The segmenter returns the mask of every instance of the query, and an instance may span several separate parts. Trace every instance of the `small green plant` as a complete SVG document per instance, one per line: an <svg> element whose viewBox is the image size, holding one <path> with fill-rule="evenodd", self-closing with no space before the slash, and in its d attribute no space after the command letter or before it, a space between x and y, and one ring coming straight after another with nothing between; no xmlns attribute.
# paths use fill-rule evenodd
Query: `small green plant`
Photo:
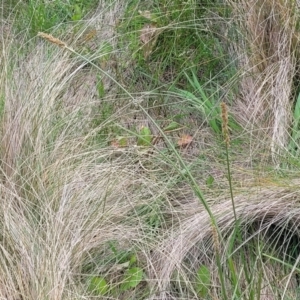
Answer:
<svg viewBox="0 0 300 300"><path fill-rule="evenodd" d="M143 279L145 275L143 269L138 266L137 256L130 250L119 250L115 241L109 241L109 247L113 254L109 256L108 261L116 266L116 269L122 269L123 274L119 276L116 283L112 277L113 283L107 279L105 275L91 276L88 281L88 290L96 296L101 296L110 294L113 295L118 295L123 292L131 290L137 287Z"/></svg>
<svg viewBox="0 0 300 300"><path fill-rule="evenodd" d="M198 80L198 79L194 71L191 77L185 72L184 72L193 90L196 94L194 95L193 93L186 90L175 89L180 95L192 103L199 113L208 120L208 123L212 129L215 133L220 134L222 130L221 129L221 121L220 108L214 96L208 96L207 94Z"/></svg>
<svg viewBox="0 0 300 300"><path fill-rule="evenodd" d="M210 188L212 188L213 184L215 180L213 176L211 175L210 174L206 180L206 185Z"/></svg>
<svg viewBox="0 0 300 300"><path fill-rule="evenodd" d="M137 145L140 146L150 146L151 144L152 138L153 136L149 127L143 126L140 130L137 137Z"/></svg>
<svg viewBox="0 0 300 300"><path fill-rule="evenodd" d="M74 4L71 16L71 20L74 21L78 21L82 19L83 17L83 13L84 13L83 9L83 5L78 2Z"/></svg>
<svg viewBox="0 0 300 300"><path fill-rule="evenodd" d="M99 296L103 296L104 295L108 292L109 288L109 286L104 278L100 276L93 276L95 277L91 277L88 286L88 290L94 294Z"/></svg>
<svg viewBox="0 0 300 300"><path fill-rule="evenodd" d="M132 64L136 66L135 73L142 73L152 80L152 84L156 85L161 83L169 85L185 86L186 82L186 78L182 71L193 67L203 83L212 77L226 77L224 61L224 56L218 34L214 33L219 31L217 28L211 31L208 29L211 25L207 21L212 13L223 14L219 4L208 1L200 5L195 1L174 1L170 2L166 0L158 1L149 1L146 6L143 1L138 1L134 0L129 2L124 17L118 27L120 34L120 47L126 47L130 49Z"/></svg>
<svg viewBox="0 0 300 300"><path fill-rule="evenodd" d="M186 71L184 73L189 83L189 88L185 90L177 88L172 88L176 94L183 98L187 100L193 108L195 108L208 124L215 133L219 135L222 133L222 122L220 105L217 90L219 89L215 88L212 92L211 88L208 90L205 89L200 82L197 77L195 71L191 70L191 75L188 75ZM230 130L238 130L240 127L233 117L229 115L228 118L228 125Z"/></svg>
<svg viewBox="0 0 300 300"><path fill-rule="evenodd" d="M124 275L122 282L120 286L120 290L122 291L126 291L136 287L142 280L144 275L143 269L138 267L132 267L128 269L127 269Z"/></svg>
<svg viewBox="0 0 300 300"><path fill-rule="evenodd" d="M163 128L163 129L165 132L169 132L180 129L181 127L182 129L182 125L179 123L175 121L171 121L168 125ZM174 118L175 120L175 117Z"/></svg>
<svg viewBox="0 0 300 300"><path fill-rule="evenodd" d="M206 298L208 294L210 285L211 277L209 269L204 265L202 265L198 270L196 274L196 279L195 288L198 295L199 296L202 298Z"/></svg>
<svg viewBox="0 0 300 300"><path fill-rule="evenodd" d="M69 21L78 21L82 20L85 15L91 10L95 7L95 2L91 0L81 1L77 0L63 1L59 0L49 1L46 2L42 0L31 0L27 1L23 1L20 6L16 11L17 16L22 18L16 18L17 22L16 25L20 31L26 28L31 36L35 36L39 31L47 31L51 28Z"/></svg>

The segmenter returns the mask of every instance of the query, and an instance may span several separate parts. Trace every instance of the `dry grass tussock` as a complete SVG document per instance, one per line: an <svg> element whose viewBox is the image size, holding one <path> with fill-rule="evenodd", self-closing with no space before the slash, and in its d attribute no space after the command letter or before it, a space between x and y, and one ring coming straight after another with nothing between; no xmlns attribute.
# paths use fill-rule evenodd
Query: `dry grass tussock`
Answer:
<svg viewBox="0 0 300 300"><path fill-rule="evenodd" d="M114 149L94 147L91 141L96 132L106 125L102 124L90 131L86 130L94 116L92 113L102 104L94 96L95 90L86 88L90 83L78 88L81 92L71 94L70 90L81 76L85 74L82 70L85 63L80 62L68 52L38 40L35 48L28 54L15 53L17 49L13 43L3 43L1 66L1 99L5 99L2 109L1 130L1 176L0 191L1 195L0 212L1 243L0 250L0 299L88 299L83 269L92 259L92 253L105 251L108 241L116 240L122 249L131 248L136 244L143 244L145 237L143 226L139 225L139 219L134 217L134 208L145 204L149 206L161 197L167 198L167 188L153 176L145 176L136 162L139 154L130 152L118 154L112 163L115 153ZM151 239L147 238L147 245L151 247ZM133 215L129 220L129 214Z"/></svg>
<svg viewBox="0 0 300 300"><path fill-rule="evenodd" d="M111 254L107 243L116 240L120 248L136 251L139 262L146 273L143 284L147 282L152 299L196 299L197 295L193 283L193 274L202 263L210 267L213 280L210 296L217 298L220 293L220 285L215 263L215 256L217 251L221 254L225 269L230 237L234 227L234 218L228 191L221 196L207 199L222 235L217 235L206 212L196 199L190 195L189 186L183 186L182 191L172 189L179 180L175 162L171 166L157 155L155 171L142 163L150 156L136 147L116 150L110 147L95 145L95 135L110 122L119 120L124 108L115 106L115 112L104 122L92 126L97 110L106 101L118 100L119 95L113 94L114 90L101 99L95 93L95 75L92 69L86 69L86 63L64 49L38 39L31 53L17 52L13 40L2 44L0 70L1 110L0 213L0 299L18 300L25 299L92 299L87 289L87 265L95 265L88 275L98 275L107 272L108 276L112 275L110 262L104 261ZM283 107L290 107L291 80L295 65L292 56L287 54L292 44L292 35L285 25L278 35L281 47L272 50L265 65L253 53L249 56L245 55L247 70L252 70L254 75L245 74L242 88L244 111L247 122L261 126L274 128L272 132L276 144L285 143L286 126L280 134L277 128L283 117L279 115L279 104L273 99L282 99ZM253 187L235 193L236 214L241 221L243 241L232 255L237 269L246 267L235 255L241 249L248 251L248 244L264 242L271 236L273 241L279 239L279 233L274 228L291 230L296 237L300 215L298 181L293 181L288 184ZM269 253L273 248L264 243L259 253L248 261L255 271L262 272L261 299L279 299L272 287L285 290L285 295L294 296L295 279L292 272L283 270L282 265L264 257L262 253ZM159 227L152 233L140 210L158 209L161 215ZM281 245L274 247L285 254L289 245L287 236ZM258 107L263 107L269 117L261 123ZM125 299L139 299L134 292L121 296ZM278 80L283 77L280 90L270 83ZM255 74L265 74L259 82L253 80ZM94 16L88 25L99 20L104 23L103 19ZM119 4L115 2L112 15L108 14L109 18L114 15ZM289 21L292 22L292 13L287 9ZM241 274L241 286L247 283ZM110 31L107 35L112 42L113 37ZM232 289L231 283L227 280L228 290ZM287 116L289 110L284 110L282 115Z"/></svg>
<svg viewBox="0 0 300 300"><path fill-rule="evenodd" d="M269 143L273 159L277 164L276 155L287 146L289 135L289 128L291 124L291 111L294 99L293 81L297 72L299 55L298 46L299 37L296 29L299 10L296 1L287 1L283 0L273 1L269 0L257 1L232 1L228 1L233 10L233 17L241 33L232 49L233 57L237 58L238 67L243 74L240 86L240 97L236 104L237 114L243 120L245 127L251 130L259 128L261 137L267 135L270 139Z"/></svg>
<svg viewBox="0 0 300 300"><path fill-rule="evenodd" d="M49 45L39 43L32 54L15 62L8 56L2 62L1 91L5 101L1 126L2 139L1 150L1 180L0 189L1 197L0 210L1 218L0 299L83 299L83 295L87 294L86 287L79 284L84 281L83 267L91 259L91 253L104 251L108 241L117 240L121 248L131 248L135 244L142 244L145 238L143 226L138 226L139 220L134 215L134 207L145 204L149 206L161 197L167 198L167 188L153 176L145 176L136 162L139 154L128 151L117 155L112 164L115 153L113 149L96 147L90 142L96 130L100 130L102 125L88 133L82 123L82 113L86 115L84 122L89 123L89 113L101 104L87 94L85 99L74 99L71 109L68 102L61 101L69 92L69 88L80 69L77 60L61 49L54 49ZM147 238L147 245L151 247L151 240ZM134 216L128 220L129 213Z"/></svg>
<svg viewBox="0 0 300 300"><path fill-rule="evenodd" d="M297 283L292 273L284 273L282 264L267 259L262 255L271 253L271 241L276 244L277 250L286 254L293 235L299 236L300 209L299 200L300 195L298 190L299 180L295 180L287 184L264 187L256 187L238 192L234 198L237 217L240 221L243 237L243 242L235 248L234 252L229 255L233 256L241 250L245 251L248 260L246 264L257 277L259 272L263 272L264 280L261 291L261 299L279 299L275 286L280 290L287 289L286 296L292 298L279 298L283 299L296 299L296 289ZM156 296L150 299L174 299L178 297L178 282L179 278L191 279L201 264L209 266L213 279L211 297L217 297L220 284L215 258L216 251L220 251L225 266L228 258L228 250L230 237L233 233L235 224L231 201L227 195L208 199L222 236L218 236L212 225L208 215L199 204L197 200L193 202L189 199L186 203L182 202L176 211L176 218L181 219L177 229L173 228L166 235L167 237L151 257L151 261L149 273L152 274L152 284L158 290ZM265 241L260 250L251 257L251 250L247 249L247 244L261 243L258 241ZM240 276L246 266L240 261L236 261L236 267ZM244 282L244 294L242 299L247 299L249 292L245 278L241 278ZM197 298L196 292L191 292L189 296ZM283 233L286 229L289 233L284 238ZM262 270L258 267L262 263ZM232 285L227 281L228 286Z"/></svg>

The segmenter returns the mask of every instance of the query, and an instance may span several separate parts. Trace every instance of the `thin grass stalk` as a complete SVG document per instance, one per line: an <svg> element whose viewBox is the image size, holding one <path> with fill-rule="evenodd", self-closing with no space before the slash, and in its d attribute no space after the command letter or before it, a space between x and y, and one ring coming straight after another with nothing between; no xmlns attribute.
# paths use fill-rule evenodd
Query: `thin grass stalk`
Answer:
<svg viewBox="0 0 300 300"><path fill-rule="evenodd" d="M227 300L228 299L227 296L225 283L223 270L221 261L220 246L219 239L219 235L216 227L212 223L212 234L214 247L216 258L216 260L218 271L219 276L221 284L221 291L223 298L223 299Z"/></svg>
<svg viewBox="0 0 300 300"><path fill-rule="evenodd" d="M235 221L237 224L237 218L234 200L233 193L232 182L230 165L229 154L230 139L229 135L228 124L228 111L227 106L223 101L221 104L222 129L225 145L226 158L227 170L228 178L230 194L232 205L234 216Z"/></svg>
<svg viewBox="0 0 300 300"><path fill-rule="evenodd" d="M227 106L224 101L221 105L222 131L225 145L226 159L227 170L230 195L235 222L234 235L238 240L242 241L242 240L239 228L239 223L237 217L234 199L233 192L231 173L229 154L230 140L228 126L228 111ZM240 296L240 292L238 289L238 277L236 273L236 271L234 267L233 259L229 256L228 258L228 262L229 268L235 287L234 294L236 294L236 292L239 297ZM232 246L234 243L235 237L232 243ZM242 253L242 255L244 261L244 256Z"/></svg>
<svg viewBox="0 0 300 300"><path fill-rule="evenodd" d="M238 299L240 298L242 293L240 289L238 289L239 279L242 275L238 275L235 267L233 258L232 257L232 253L235 246L235 241L237 240L242 241L241 235L239 229L239 224L235 222L235 224L232 235L229 240L228 254L227 261L229 271L231 276L231 280L233 284L234 288L234 295L237 295ZM246 273L247 267L246 269L246 265L244 268L241 268L241 272L243 271ZM244 254L242 251L241 255L244 262ZM247 278L247 274L244 275L246 275Z"/></svg>
<svg viewBox="0 0 300 300"><path fill-rule="evenodd" d="M257 299L260 299L261 295L262 285L263 273L260 269L258 277L258 286L256 290L257 290Z"/></svg>

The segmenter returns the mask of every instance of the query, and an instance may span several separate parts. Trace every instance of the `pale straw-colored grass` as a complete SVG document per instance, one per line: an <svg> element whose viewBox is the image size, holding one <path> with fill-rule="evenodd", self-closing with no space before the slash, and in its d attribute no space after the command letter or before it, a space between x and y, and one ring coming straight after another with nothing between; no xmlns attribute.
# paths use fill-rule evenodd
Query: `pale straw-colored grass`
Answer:
<svg viewBox="0 0 300 300"><path fill-rule="evenodd" d="M213 257L215 252L220 250L225 270L227 257L226 251L228 238L232 233L235 225L235 221L230 198L226 195L217 198L207 199L211 204L212 212L216 218L221 235L224 239L219 241L211 224L209 216L195 200L192 206L192 200L178 208L177 218L181 214L180 223L177 229L172 228L164 241L151 258L152 263L149 271L152 275L153 289L158 292L153 299L170 299L169 296L173 294L172 281L174 286L174 274L179 273L182 278L189 278L191 272L195 272L194 267L204 264L210 267L211 275L215 280L212 284L212 288L219 289L218 270ZM268 245L265 238L272 232L274 240L280 239L280 229L286 228L290 230L290 235L298 235L298 230L300 218L299 193L297 187L300 180L295 180L281 186L275 185L267 187L258 187L250 188L243 192L238 192L234 198L237 217L245 236L244 242L229 255L233 256L244 246L253 241L265 241L260 253L253 254L256 258L251 257L250 253L245 250L245 254L249 259L249 265L253 264L253 272L255 263L262 263L264 276L260 299L278 299L276 294L279 289L287 289L286 295L295 295L296 283L295 278L288 273L283 274L283 264L275 264L270 261L263 259L263 252L268 253ZM290 236L286 236L277 247L287 252ZM244 287L244 299L247 299L248 288L246 283L241 280L239 284ZM243 264L236 263L237 270L242 272ZM257 224L254 232L248 231L253 224ZM277 226L277 233L271 230L273 225ZM228 295L232 287L228 281Z"/></svg>
<svg viewBox="0 0 300 300"><path fill-rule="evenodd" d="M134 212L135 206L144 204L150 206L162 197L167 198L167 188L152 174L150 178L144 173L139 164L139 160L144 154L135 149L118 151L110 147L94 147L90 140L106 124L101 124L87 132L95 112L101 105L101 100L95 94L95 87L86 81L83 90L89 84L93 87L88 92L71 95L69 90L80 75L84 76L82 69L86 62L80 62L63 48L59 48L36 38L36 45L24 54L14 43L3 43L1 66L1 98L5 101L1 113L1 141L0 226L1 230L0 239L0 299L88 299L85 274L81 272L91 259L92 253L105 251L108 241L116 240L121 249L133 249L135 245L141 247L145 238L149 247L152 240L147 237ZM128 222L129 213L134 214ZM112 121L118 113L110 117ZM73 97L72 101L65 96Z"/></svg>
<svg viewBox="0 0 300 300"><path fill-rule="evenodd" d="M38 38L23 52L14 45L13 32L11 40L2 39L0 85L4 106L1 112L0 215L0 299L18 300L23 299L94 299L87 290L87 276L103 274L115 284L118 279L118 269L105 260L112 258L107 242L116 241L120 250L130 250L137 253L138 264L146 271L142 286L125 294L110 296L116 299L198 299L192 277L201 264L208 265L213 280L209 292L210 299L220 299L220 280L216 265L216 254L220 255L225 275L230 236L236 225L228 188L222 185L216 197L211 189L206 199L218 226L214 227L209 216L186 183L175 155L160 154L131 146L119 149L104 145L105 141L95 144L95 135L110 123L122 122L125 107L117 104L109 120L92 127L93 120L106 100L115 105L114 99L120 99L114 90L100 100L95 87L95 69L86 70L87 60L81 60L73 50L84 29L72 41L68 34L59 40L55 35L41 36L56 43L59 47ZM252 179L240 185L244 190L234 189L234 201L237 218L240 222L244 241L231 255L240 276L240 286L244 288L245 300L250 289L261 293L261 299L279 299L276 291L281 290L281 295L295 299L295 279L291 270L283 270L282 264L265 258L263 254L274 254L268 240L273 225L280 229L288 227L297 238L300 216L298 180L282 183ZM289 124L291 85L295 64L291 54L292 36L289 25L293 25L293 14L288 8L286 16L279 16L272 10L267 10L268 20L284 20L275 37L277 41L267 54L259 33L257 41L253 35L265 19L258 7L258 2L247 4L241 0L238 8L243 11L256 8L259 20L249 19L239 57L246 59L239 62L244 74L241 85L241 96L236 109L244 122L246 132L253 128L261 130L255 146L260 148L264 141L260 136L268 134L272 151L276 151L273 145L285 146L287 126ZM114 45L114 32L102 29L101 24L111 25L124 6L117 1L108 9L102 0L99 10L86 26L96 26L102 39L106 38ZM242 271L244 261L240 259L238 250L249 251L248 244L256 251L246 262L262 274L262 285L248 286ZM160 224L152 233L139 210L144 207L159 211ZM286 236L283 244L274 250L288 253ZM229 297L234 292L231 283L226 279ZM208 146L203 139L202 152L209 155ZM253 52L247 53L248 43L253 44ZM276 239L281 233L274 233ZM92 263L93 268L86 271ZM100 8L107 9L105 14Z"/></svg>
<svg viewBox="0 0 300 300"><path fill-rule="evenodd" d="M250 130L255 130L260 136L259 140L266 140L274 163L278 165L279 161L277 157L288 144L290 126L294 99L293 80L296 73L298 50L298 34L296 30L299 8L294 1L273 1L269 0L257 1L232 1L227 1L232 8L234 22L239 29L240 34L231 49L232 57L237 60L239 70L243 73L240 85L240 95L236 103L237 117L243 120L244 126ZM267 140L264 136L268 136Z"/></svg>

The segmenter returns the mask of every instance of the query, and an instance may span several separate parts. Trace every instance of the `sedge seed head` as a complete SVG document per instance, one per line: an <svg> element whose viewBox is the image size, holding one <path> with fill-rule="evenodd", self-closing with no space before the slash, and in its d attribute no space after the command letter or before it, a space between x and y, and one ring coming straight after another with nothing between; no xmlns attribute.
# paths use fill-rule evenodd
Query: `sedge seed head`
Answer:
<svg viewBox="0 0 300 300"><path fill-rule="evenodd" d="M217 229L213 223L212 226L212 234L213 242L215 253L219 255L220 253L220 249L219 236L217 230Z"/></svg>

